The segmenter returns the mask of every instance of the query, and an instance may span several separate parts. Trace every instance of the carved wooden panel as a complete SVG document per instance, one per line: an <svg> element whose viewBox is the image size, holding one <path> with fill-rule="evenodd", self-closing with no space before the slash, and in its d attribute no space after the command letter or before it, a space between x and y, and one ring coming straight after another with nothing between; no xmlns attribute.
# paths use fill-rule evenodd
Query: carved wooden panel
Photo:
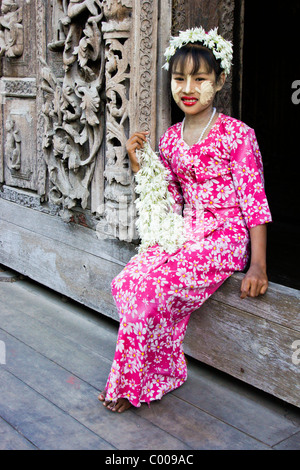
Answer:
<svg viewBox="0 0 300 470"><path fill-rule="evenodd" d="M2 143L0 156L1 164L1 181L10 186L37 191L39 179L36 162L36 92L35 21L36 15L35 2L31 0L24 1L16 0L2 0L0 18L0 41L1 79L0 83L2 107L1 118L1 136Z"/></svg>
<svg viewBox="0 0 300 470"><path fill-rule="evenodd" d="M40 60L40 70L42 97L42 108L44 121L43 140L42 144L49 177L49 199L62 208L60 213L64 220L71 220L73 216L72 209L77 206L85 209L89 207L90 195L90 186L103 136L104 127L103 112L103 104L100 94L103 87L104 69L104 52L101 34L101 21L103 17L103 8L99 0L91 2L70 0L64 1L57 0L52 6L51 17L52 28L47 36L47 53ZM60 62L54 55L61 56L64 73L61 78L56 65Z"/></svg>
<svg viewBox="0 0 300 470"><path fill-rule="evenodd" d="M12 197L12 188L35 191L40 198L41 210L56 206L63 221L76 221L78 217L97 232L98 237L111 237L129 241L136 238L133 176L129 164L125 146L130 133L139 129L150 129L152 142L156 146L156 92L158 0L2 0L0 19L1 100L3 105L0 120L1 133L0 178L5 187L0 197Z"/></svg>
<svg viewBox="0 0 300 470"><path fill-rule="evenodd" d="M167 76L161 69L164 51L172 28L174 33L180 29L201 24L207 28L219 25L220 32L230 39L232 35L234 0L195 1L169 0L162 2L158 0L2 0L0 20L0 49L1 73L0 84L2 104L1 122L0 179L7 187L0 197L12 194L12 188L34 191L39 196L42 210L55 206L64 221L80 222L94 229L99 238L109 237L130 241L136 239L133 177L126 152L126 141L134 131L149 130L152 147L157 148L158 138L170 123L170 103ZM231 80L221 94L220 109L229 110L231 101Z"/></svg>
<svg viewBox="0 0 300 470"><path fill-rule="evenodd" d="M35 101L30 99L27 100L19 96L17 97L7 97L5 109L3 116L4 126L4 147L5 155L4 178L7 185L33 190L37 190L37 179L35 158L36 154L36 114ZM27 80L24 84L28 84ZM20 79L17 83L20 84ZM12 81L9 82L11 86Z"/></svg>
<svg viewBox="0 0 300 470"><path fill-rule="evenodd" d="M102 217L96 228L99 238L110 236L129 241L134 237L129 232L131 224L128 218L133 197L132 179L126 149L126 143L129 133L129 109L128 96L131 76L130 43L131 20L129 16L132 10L130 1L119 2L110 0L103 3L105 20L102 24L105 47L105 79L106 113L105 160L104 170L105 188L103 202L98 211Z"/></svg>
<svg viewBox="0 0 300 470"><path fill-rule="evenodd" d="M1 0L0 31L0 57L2 57L2 74L6 76L15 77L23 77L34 76L36 71L36 58L35 54L36 48L36 40L35 31L36 15L35 0Z"/></svg>
<svg viewBox="0 0 300 470"><path fill-rule="evenodd" d="M96 227L97 235L101 238L109 236L116 237L121 240L130 241L136 238L135 219L134 191L133 178L129 164L125 146L129 135L138 130L149 130L154 147L156 143L156 75L158 4L158 0L107 0L103 2L106 21L102 26L105 43L106 91L106 116L105 183L104 201L102 206L101 219Z"/></svg>
<svg viewBox="0 0 300 470"><path fill-rule="evenodd" d="M38 185L38 181L36 159L36 79L34 78L22 78L2 77L0 84L2 103L1 123L2 143L0 158L1 158L2 173L1 181L9 185L32 190L37 190Z"/></svg>

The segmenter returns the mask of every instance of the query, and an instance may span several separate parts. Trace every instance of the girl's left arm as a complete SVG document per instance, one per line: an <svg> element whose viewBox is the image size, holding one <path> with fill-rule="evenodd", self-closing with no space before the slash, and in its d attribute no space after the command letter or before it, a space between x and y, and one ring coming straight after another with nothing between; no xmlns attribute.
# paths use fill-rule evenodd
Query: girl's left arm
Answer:
<svg viewBox="0 0 300 470"><path fill-rule="evenodd" d="M266 224L272 221L272 217L270 211L264 187L263 165L261 155L254 130L241 123L238 126L238 133L239 139L238 143L231 152L231 170L238 200L245 222L250 233L251 253L250 267L243 280L241 286L241 299L247 296L254 297L266 292L268 285L268 280L266 272L266 248L267 228Z"/></svg>
<svg viewBox="0 0 300 470"><path fill-rule="evenodd" d="M250 267L242 281L241 286L241 297L242 299L248 296L255 297L266 292L268 285L268 280L266 270L266 255L267 233L267 228L265 224L250 228L251 250L251 256Z"/></svg>

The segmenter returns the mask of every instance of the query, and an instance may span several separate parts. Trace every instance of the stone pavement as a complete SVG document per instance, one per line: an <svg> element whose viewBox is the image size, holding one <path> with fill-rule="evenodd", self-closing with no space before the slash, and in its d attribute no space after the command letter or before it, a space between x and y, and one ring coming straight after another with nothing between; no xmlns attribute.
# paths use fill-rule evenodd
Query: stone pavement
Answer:
<svg viewBox="0 0 300 470"><path fill-rule="evenodd" d="M117 323L70 300L3 267L0 273L0 449L5 450L39 449L44 450L152 450L184 451L209 450L262 450L267 449L300 450L300 410L203 364L191 359L188 364L189 380L179 389L167 395L159 402L129 410L122 414L113 413L104 408L97 398L98 391L104 387L113 356L117 334Z"/></svg>

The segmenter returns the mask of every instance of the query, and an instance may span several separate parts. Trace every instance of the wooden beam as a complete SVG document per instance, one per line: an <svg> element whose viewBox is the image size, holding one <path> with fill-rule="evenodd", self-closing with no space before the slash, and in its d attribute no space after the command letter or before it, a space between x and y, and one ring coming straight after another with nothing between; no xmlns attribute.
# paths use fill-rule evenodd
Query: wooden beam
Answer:
<svg viewBox="0 0 300 470"><path fill-rule="evenodd" d="M235 274L197 311L192 314L188 327L184 343L186 353L199 360L286 401L300 407L300 366L295 359L295 342L300 339L299 320L299 305L300 295L298 291L271 283L268 292L262 297L253 299L249 298L242 301L239 297L239 286L242 275Z"/></svg>

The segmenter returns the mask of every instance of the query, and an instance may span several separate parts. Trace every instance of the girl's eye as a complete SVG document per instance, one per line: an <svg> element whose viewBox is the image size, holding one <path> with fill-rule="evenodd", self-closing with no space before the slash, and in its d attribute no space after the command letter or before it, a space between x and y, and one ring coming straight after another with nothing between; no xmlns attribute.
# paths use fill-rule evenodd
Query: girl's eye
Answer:
<svg viewBox="0 0 300 470"><path fill-rule="evenodd" d="M202 78L198 77L197 79L196 77L196 81L201 82L199 81L203 81L206 79Z"/></svg>

